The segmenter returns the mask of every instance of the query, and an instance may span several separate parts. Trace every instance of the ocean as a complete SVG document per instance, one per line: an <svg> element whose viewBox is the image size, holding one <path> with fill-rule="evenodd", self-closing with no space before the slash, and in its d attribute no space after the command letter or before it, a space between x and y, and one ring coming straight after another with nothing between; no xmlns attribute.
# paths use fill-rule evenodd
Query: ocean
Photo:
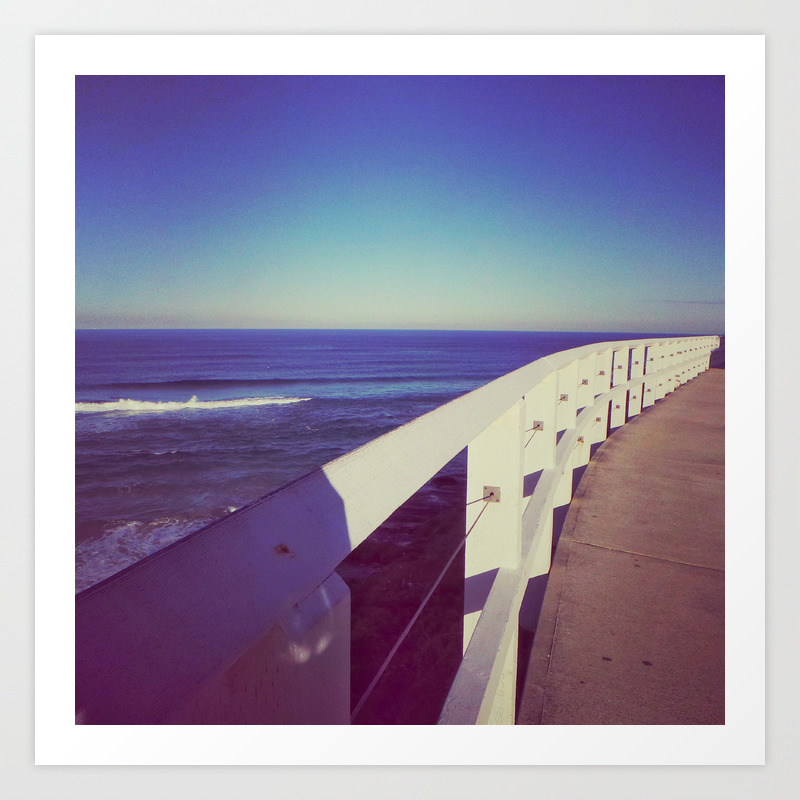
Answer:
<svg viewBox="0 0 800 800"><path fill-rule="evenodd" d="M79 592L182 537L424 413L544 355L594 342L634 337L629 333L289 330L77 330L76 335L76 432L75 587Z"/></svg>

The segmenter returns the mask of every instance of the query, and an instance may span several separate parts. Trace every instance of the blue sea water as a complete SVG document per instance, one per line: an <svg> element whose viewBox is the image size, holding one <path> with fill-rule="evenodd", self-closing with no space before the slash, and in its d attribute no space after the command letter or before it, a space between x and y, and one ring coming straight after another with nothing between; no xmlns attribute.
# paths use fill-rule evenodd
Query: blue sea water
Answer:
<svg viewBox="0 0 800 800"><path fill-rule="evenodd" d="M630 334L431 331L222 330L80 330L76 332L76 592L83 589L168 544L430 410L544 355L598 341L631 338Z"/></svg>

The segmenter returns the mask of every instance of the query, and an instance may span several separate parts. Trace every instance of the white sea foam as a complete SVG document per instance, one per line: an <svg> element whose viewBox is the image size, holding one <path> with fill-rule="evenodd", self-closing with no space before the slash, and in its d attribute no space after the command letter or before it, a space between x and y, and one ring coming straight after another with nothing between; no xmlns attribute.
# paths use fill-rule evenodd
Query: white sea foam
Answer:
<svg viewBox="0 0 800 800"><path fill-rule="evenodd" d="M269 405L284 405L307 401L311 398L285 397L259 397L213 400L200 400L194 396L186 401L148 401L128 399L121 399L113 401L95 402L80 402L75 404L75 413L158 413L187 410L203 410L222 409Z"/></svg>
<svg viewBox="0 0 800 800"><path fill-rule="evenodd" d="M101 535L79 542L75 549L75 591L79 592L181 539L191 533L220 518L217 514L204 518L194 519L165 516L146 522L136 520L112 522L107 525ZM230 504L220 516L227 516L239 508Z"/></svg>
<svg viewBox="0 0 800 800"><path fill-rule="evenodd" d="M121 522L109 525L101 537L83 541L76 546L75 555L76 575L76 593L83 590L182 538L212 521L211 519L199 520L190 520L164 517L147 523L139 521Z"/></svg>

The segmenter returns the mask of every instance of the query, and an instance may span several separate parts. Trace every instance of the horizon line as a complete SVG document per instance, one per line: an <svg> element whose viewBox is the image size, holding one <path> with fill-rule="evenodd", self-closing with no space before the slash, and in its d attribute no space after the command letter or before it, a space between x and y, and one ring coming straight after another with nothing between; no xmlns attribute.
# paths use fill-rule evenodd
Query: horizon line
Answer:
<svg viewBox="0 0 800 800"><path fill-rule="evenodd" d="M221 327L217 326L205 327L122 327L102 326L76 327L74 331L228 331L251 331L322 332L423 333L515 333L602 334L613 333L618 334L680 336L703 336L710 335L725 336L724 332L706 332L702 333L682 331L661 332L642 330L569 330L543 329L484 329L462 328L340 328L318 327Z"/></svg>

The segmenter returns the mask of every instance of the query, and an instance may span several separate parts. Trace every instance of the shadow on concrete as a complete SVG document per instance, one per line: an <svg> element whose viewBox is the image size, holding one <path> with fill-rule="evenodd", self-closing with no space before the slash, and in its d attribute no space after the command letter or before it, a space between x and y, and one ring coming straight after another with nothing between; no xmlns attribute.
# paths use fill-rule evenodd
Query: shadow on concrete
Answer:
<svg viewBox="0 0 800 800"><path fill-rule="evenodd" d="M515 713L518 713L525 688L525 682L532 649L547 586L549 574L544 574L529 579L520 609L520 622L518 634L517 687L516 706Z"/></svg>
<svg viewBox="0 0 800 800"><path fill-rule="evenodd" d="M574 496L576 490L585 472L588 465L583 465L573 469L572 480L572 495Z"/></svg>

